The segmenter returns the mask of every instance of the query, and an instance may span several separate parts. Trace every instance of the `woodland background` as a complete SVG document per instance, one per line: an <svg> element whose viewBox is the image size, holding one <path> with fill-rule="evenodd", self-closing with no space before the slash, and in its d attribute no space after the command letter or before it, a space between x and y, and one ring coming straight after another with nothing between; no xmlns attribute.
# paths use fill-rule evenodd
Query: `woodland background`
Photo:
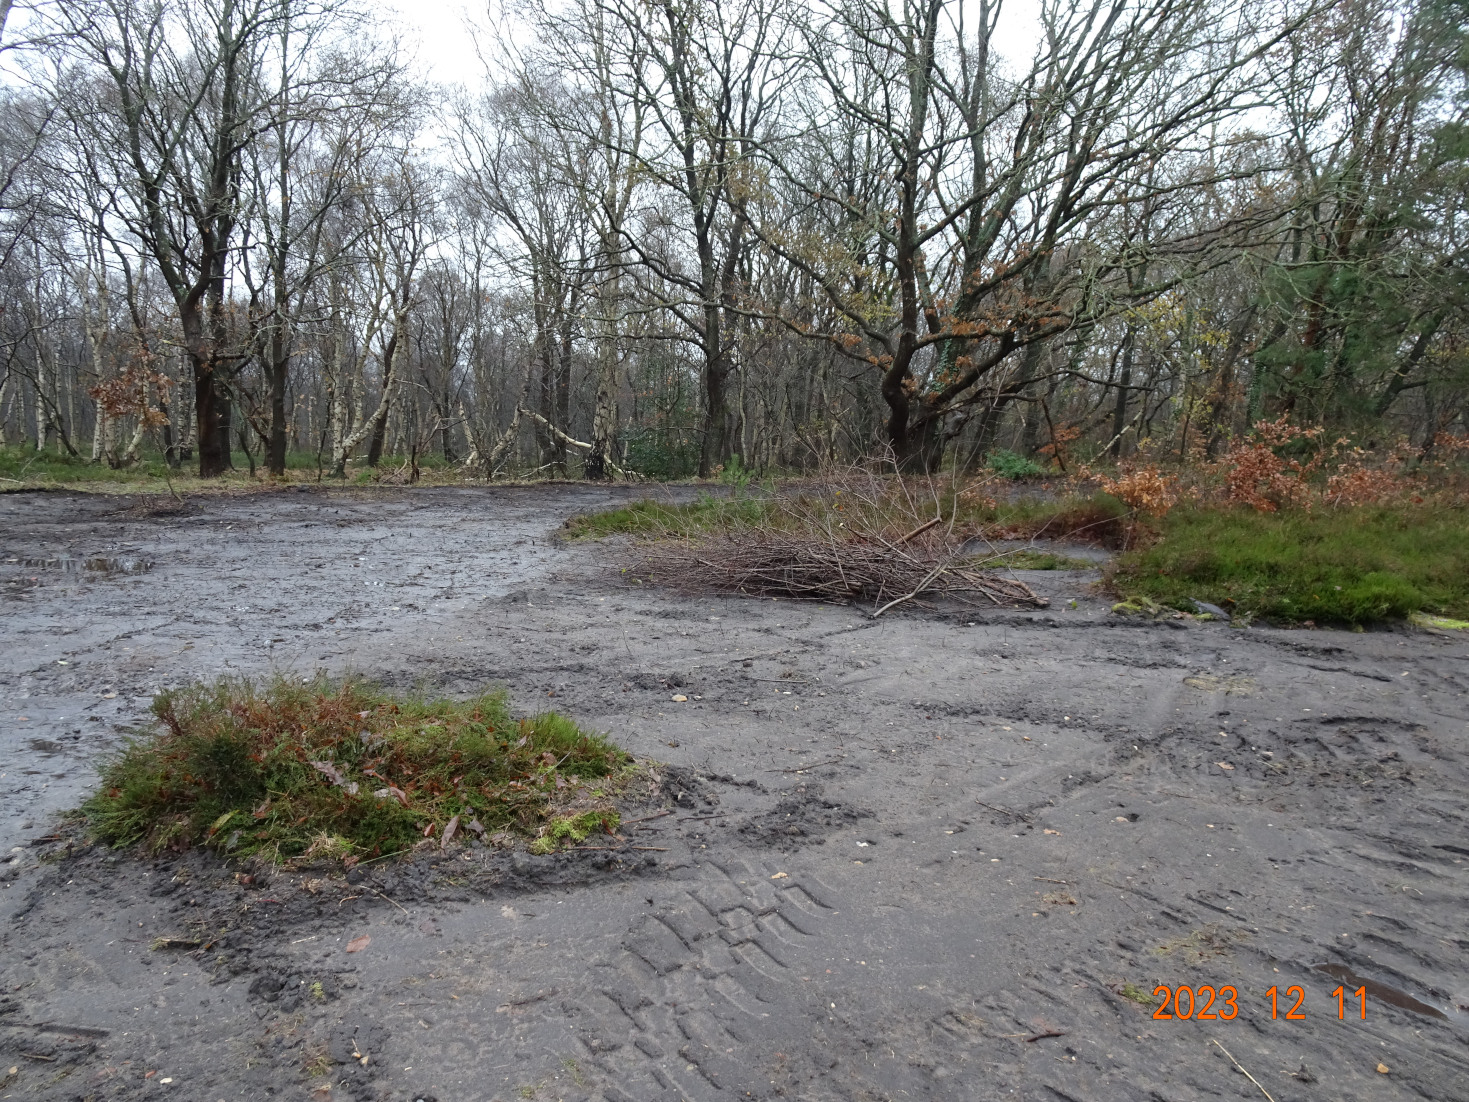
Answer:
<svg viewBox="0 0 1469 1102"><path fill-rule="evenodd" d="M477 87L439 87L412 77L389 25L347 0L0 0L0 445L121 470L151 457L202 475L436 465L479 478L501 473L674 478L742 470L800 472L885 454L906 472L1074 470L1080 464L1218 462L1267 421L1257 452L1309 439L1411 465L1463 444L1469 381L1465 214L1469 198L1469 4L1462 0L1042 0L1033 52L1003 57L995 47L1000 4L989 0L536 0L476 21L486 71Z"/></svg>

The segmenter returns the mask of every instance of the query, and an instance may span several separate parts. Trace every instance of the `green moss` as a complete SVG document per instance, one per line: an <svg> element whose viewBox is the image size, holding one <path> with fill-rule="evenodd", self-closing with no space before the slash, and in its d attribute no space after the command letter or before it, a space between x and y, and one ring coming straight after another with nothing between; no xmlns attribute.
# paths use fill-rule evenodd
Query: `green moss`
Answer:
<svg viewBox="0 0 1469 1102"><path fill-rule="evenodd" d="M1088 560L1070 557L1052 552L1028 548L1024 548L1004 553L1000 559L1000 564L1011 569L1024 570L1078 570L1095 569L1098 564Z"/></svg>
<svg viewBox="0 0 1469 1102"><path fill-rule="evenodd" d="M615 810L597 809L576 815L555 817L547 824L541 835L532 842L530 848L533 853L547 854L569 845L579 844L595 832L615 834L621 819Z"/></svg>
<svg viewBox="0 0 1469 1102"><path fill-rule="evenodd" d="M1152 1009L1159 1005L1159 1000L1145 990L1132 983L1125 983L1115 989L1119 995L1142 1006Z"/></svg>
<svg viewBox="0 0 1469 1102"><path fill-rule="evenodd" d="M512 719L503 694L487 694L463 701L421 696L396 698L363 682L277 680L260 690L244 681L226 681L159 694L153 706L158 728L104 767L101 788L82 808L98 839L117 846L140 843L152 850L200 844L224 852L284 858L369 857L399 852L440 834L458 816L460 837L469 837L471 821L486 832L508 831L530 836L549 810L600 780L604 786L625 776L631 760L623 750L554 713Z"/></svg>
<svg viewBox="0 0 1469 1102"><path fill-rule="evenodd" d="M1429 615L1421 613L1414 613L1409 618L1415 625L1445 631L1460 631L1469 630L1469 620L1464 620L1447 617Z"/></svg>
<svg viewBox="0 0 1469 1102"><path fill-rule="evenodd" d="M1166 618L1172 615L1172 611L1145 596L1135 595L1133 597L1113 605L1111 611L1115 614L1127 616L1139 616L1154 619Z"/></svg>
<svg viewBox="0 0 1469 1102"><path fill-rule="evenodd" d="M1113 584L1130 598L1146 597L1161 604L1184 609L1191 598L1217 604L1242 617L1256 616L1279 622L1359 625L1404 618L1418 612L1460 618L1469 613L1469 517L1464 509L1430 509L1408 506L1301 510L1261 513L1247 509L1178 509L1161 520L1153 543L1118 559Z"/></svg>

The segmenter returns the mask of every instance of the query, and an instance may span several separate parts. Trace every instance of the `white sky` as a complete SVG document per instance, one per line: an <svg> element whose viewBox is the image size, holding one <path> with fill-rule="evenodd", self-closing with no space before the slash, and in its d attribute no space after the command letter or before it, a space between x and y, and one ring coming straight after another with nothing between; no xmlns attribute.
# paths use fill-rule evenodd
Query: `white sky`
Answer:
<svg viewBox="0 0 1469 1102"><path fill-rule="evenodd" d="M401 27L404 52L414 59L416 74L433 82L471 86L484 79L484 67L476 52L468 26L472 22L489 48L486 0L378 0L378 10L384 19ZM995 38L997 50L1017 67L1027 60L1039 36L1036 22L1041 0L1009 0L1005 3Z"/></svg>
<svg viewBox="0 0 1469 1102"><path fill-rule="evenodd" d="M406 55L414 60L417 74L435 83L471 85L483 80L484 68L474 49L474 42L467 28L466 15L472 14L473 22L482 35L487 23L485 3L460 0L379 0L378 9L385 22L397 23L404 31L401 41Z"/></svg>

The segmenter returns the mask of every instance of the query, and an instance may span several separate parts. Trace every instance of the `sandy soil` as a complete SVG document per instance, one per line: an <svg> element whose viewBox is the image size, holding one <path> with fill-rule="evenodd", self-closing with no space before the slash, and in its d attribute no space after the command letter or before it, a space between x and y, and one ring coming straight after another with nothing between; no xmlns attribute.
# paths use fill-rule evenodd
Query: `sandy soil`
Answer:
<svg viewBox="0 0 1469 1102"><path fill-rule="evenodd" d="M0 844L0 1099L606 1099L896 1099L1175 1100L1271 1097L1275 1102L1469 1098L1469 644L1423 632L1334 633L1118 620L1083 572L1028 575L1054 601L1047 611L889 615L873 623L851 608L682 597L624 586L619 544L563 546L551 537L564 517L628 496L613 488L553 488L392 493L312 492L197 500L175 513L128 500L57 494L0 495ZM617 851L542 858L470 849L352 875L280 874L243 884L232 869L193 854L154 862L44 841L158 688L194 678L320 668L458 692L503 683L521 710L555 706L662 763L664 815L634 825ZM1150 995L1157 984L1235 989L1233 1020L1161 1020L1122 992Z"/></svg>

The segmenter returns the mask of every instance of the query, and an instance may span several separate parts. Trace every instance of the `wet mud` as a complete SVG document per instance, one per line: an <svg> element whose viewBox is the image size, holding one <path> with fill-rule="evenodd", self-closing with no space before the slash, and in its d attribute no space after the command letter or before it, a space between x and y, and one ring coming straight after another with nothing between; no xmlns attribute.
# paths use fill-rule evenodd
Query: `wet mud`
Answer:
<svg viewBox="0 0 1469 1102"><path fill-rule="evenodd" d="M1023 574L1052 604L1044 611L953 609L864 619L859 608L675 596L625 583L622 544L563 545L554 534L566 516L626 499L622 488L552 487L373 493L319 491L159 503L65 494L0 494L0 1099L79 1099L692 1099L1214 1099L1451 1100L1469 1097L1469 828L1469 645L1453 636L1418 632L1286 631L1191 621L1135 622L1113 616L1090 571ZM90 847L54 816L90 791L96 762L145 720L152 692L191 679L323 669L458 693L504 684L520 710L561 709L661 765L658 785L616 840L546 857L476 845L353 870L264 871L191 853L150 860ZM1170 988L1172 1019L1156 1016L1158 986Z"/></svg>

